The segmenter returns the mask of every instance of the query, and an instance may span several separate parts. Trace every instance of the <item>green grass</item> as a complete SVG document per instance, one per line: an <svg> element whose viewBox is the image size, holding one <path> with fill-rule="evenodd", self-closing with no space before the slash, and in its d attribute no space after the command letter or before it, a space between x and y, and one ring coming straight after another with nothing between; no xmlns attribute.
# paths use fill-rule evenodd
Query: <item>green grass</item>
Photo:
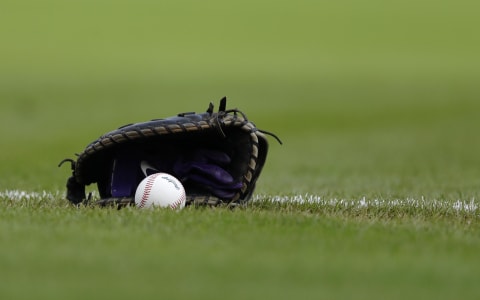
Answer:
<svg viewBox="0 0 480 300"><path fill-rule="evenodd" d="M478 295L477 281L479 257L478 214L445 210L428 213L418 210L418 214L398 209L387 213L334 209L308 204L276 204L269 201L260 201L238 210L188 208L180 212L160 210L142 211L132 208L119 210L87 207L76 208L59 205L55 199L45 199L40 203L34 200L20 203L3 200L1 226L2 230L1 265L2 298L28 299L34 294L36 298L58 299L68 297L75 299L114 297L119 299L164 297L178 299L191 298L200 299L228 297L234 299L274 297L282 300L297 296L303 299L333 298L452 299L458 297L473 299Z"/></svg>
<svg viewBox="0 0 480 300"><path fill-rule="evenodd" d="M480 125L480 78L478 1L234 1L23 1L4 1L0 10L0 154L0 299L173 298L217 299L221 298L394 299L478 299L480 292L477 286L479 242L480 141L477 132ZM240 210L186 208L179 213L69 206L63 198L65 181L71 170L56 165L64 158L73 157L98 136L123 124L170 116L186 111L202 111L226 94L229 107L239 107L258 127L278 134L285 144L281 147L272 138L268 161L258 183L255 201Z"/></svg>

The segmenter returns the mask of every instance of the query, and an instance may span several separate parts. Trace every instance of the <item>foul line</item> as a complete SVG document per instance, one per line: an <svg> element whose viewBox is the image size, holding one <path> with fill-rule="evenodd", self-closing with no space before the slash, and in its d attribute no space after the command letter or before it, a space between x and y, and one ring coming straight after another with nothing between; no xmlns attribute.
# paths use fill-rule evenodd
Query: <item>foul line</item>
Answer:
<svg viewBox="0 0 480 300"><path fill-rule="evenodd" d="M387 200L383 199L368 199L364 197L357 199L349 199L327 198L317 195L305 194L301 195L281 196L257 195L252 198L252 201L268 201L284 203L317 204L324 207L336 207L357 209L368 208L404 208L435 209L452 209L459 212L466 212L473 213L480 212L480 203L474 198L467 200L459 200L451 201L432 199L427 199L423 196L419 199L412 198Z"/></svg>
<svg viewBox="0 0 480 300"><path fill-rule="evenodd" d="M268 201L284 203L316 204L326 207L335 207L359 209L364 208L407 208L430 209L452 209L459 212L480 213L480 203L474 198L467 200L463 200L459 199L454 201L449 201L433 199L426 199L424 196L419 199L412 198L387 200L383 199L368 199L364 197L357 199L349 199L327 198L317 195L305 194L303 195L292 195L288 196L278 195L256 195L252 197L252 201ZM45 191L35 192L20 190L6 190L0 192L0 199L6 199L14 201L34 201L65 199L65 192L58 191L54 192Z"/></svg>

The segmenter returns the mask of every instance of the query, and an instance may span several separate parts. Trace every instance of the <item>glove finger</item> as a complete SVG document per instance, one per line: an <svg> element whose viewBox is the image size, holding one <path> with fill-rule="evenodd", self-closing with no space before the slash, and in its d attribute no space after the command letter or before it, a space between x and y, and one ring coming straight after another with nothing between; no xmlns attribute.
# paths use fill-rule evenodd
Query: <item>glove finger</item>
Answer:
<svg viewBox="0 0 480 300"><path fill-rule="evenodd" d="M219 183L199 174L190 174L186 179L186 180L195 182L196 183L202 185L211 187L215 189L230 190L236 190L241 188L243 183L239 182L234 182L226 184L224 183Z"/></svg>
<svg viewBox="0 0 480 300"><path fill-rule="evenodd" d="M201 174L207 176L217 182L223 184L229 184L234 182L233 178L229 173L219 166L207 163L192 162L191 164L191 168L192 172L196 171L196 172Z"/></svg>
<svg viewBox="0 0 480 300"><path fill-rule="evenodd" d="M210 178L219 183L224 184L228 184L234 182L233 178L227 171L220 167L216 165L209 163L202 162L184 161L179 160L174 164L173 170L176 175L181 178L189 177L190 173L194 173L201 174Z"/></svg>
<svg viewBox="0 0 480 300"><path fill-rule="evenodd" d="M214 195L220 198L229 198L233 197L238 190L242 187L242 182L227 184L222 185L210 180L206 177L196 174L191 174L188 178L188 180L204 187Z"/></svg>

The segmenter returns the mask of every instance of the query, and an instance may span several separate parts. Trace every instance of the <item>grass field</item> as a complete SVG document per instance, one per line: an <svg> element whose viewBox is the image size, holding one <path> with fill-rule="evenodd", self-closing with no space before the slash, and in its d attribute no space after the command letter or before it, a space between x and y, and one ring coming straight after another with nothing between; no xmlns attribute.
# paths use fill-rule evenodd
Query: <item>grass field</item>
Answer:
<svg viewBox="0 0 480 300"><path fill-rule="evenodd" d="M477 131L480 127L480 45L477 1L307 1L126 1L6 1L0 5L0 262L0 299L133 299L247 299L302 299L478 299L480 295L480 209L480 142ZM91 207L72 208L63 198L65 182L70 170L56 167L63 158L72 157L100 135L123 124L170 116L182 111L204 111L212 100L216 105L222 96L228 96L228 106L240 108L258 127L278 134L285 144L280 146L272 138L269 156L252 202L237 210L188 208L180 212L103 209Z"/></svg>

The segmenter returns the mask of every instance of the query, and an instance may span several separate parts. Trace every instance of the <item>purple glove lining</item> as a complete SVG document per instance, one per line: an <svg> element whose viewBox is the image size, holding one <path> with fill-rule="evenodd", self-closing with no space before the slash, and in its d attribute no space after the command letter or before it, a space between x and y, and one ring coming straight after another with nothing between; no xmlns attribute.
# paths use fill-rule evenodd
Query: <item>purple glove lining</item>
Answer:
<svg viewBox="0 0 480 300"><path fill-rule="evenodd" d="M212 194L220 198L229 198L233 197L238 190L242 187L242 183L241 182L237 183L234 183L228 186L221 186L209 180L202 176L200 176L196 174L191 174L188 179L196 183L206 187Z"/></svg>
<svg viewBox="0 0 480 300"><path fill-rule="evenodd" d="M139 164L138 160L129 158L128 156L120 156L115 159L113 166L113 170L110 183L111 191L111 195L114 197L126 197L132 195L136 188L137 182L138 171L137 171Z"/></svg>
<svg viewBox="0 0 480 300"><path fill-rule="evenodd" d="M226 171L220 167L216 165L208 163L196 162L189 161L187 162L179 162L174 165L174 172L180 176L181 178L185 177L189 177L189 174L193 172L201 174L208 177L213 181L222 184L231 184L234 180L232 176Z"/></svg>
<svg viewBox="0 0 480 300"><path fill-rule="evenodd" d="M138 184L145 176L146 172L148 176L153 172L166 172L178 177L185 185L191 183L203 187L214 195L221 198L230 198L234 196L242 186L242 182L236 182L232 175L222 167L228 165L231 161L230 157L225 153L215 150L201 149L189 156L193 160L189 160L180 156L176 161L162 162L155 163L152 167L147 161L141 161L136 155L120 155L114 160L112 175L110 185L110 192L113 197L128 197L133 195Z"/></svg>

